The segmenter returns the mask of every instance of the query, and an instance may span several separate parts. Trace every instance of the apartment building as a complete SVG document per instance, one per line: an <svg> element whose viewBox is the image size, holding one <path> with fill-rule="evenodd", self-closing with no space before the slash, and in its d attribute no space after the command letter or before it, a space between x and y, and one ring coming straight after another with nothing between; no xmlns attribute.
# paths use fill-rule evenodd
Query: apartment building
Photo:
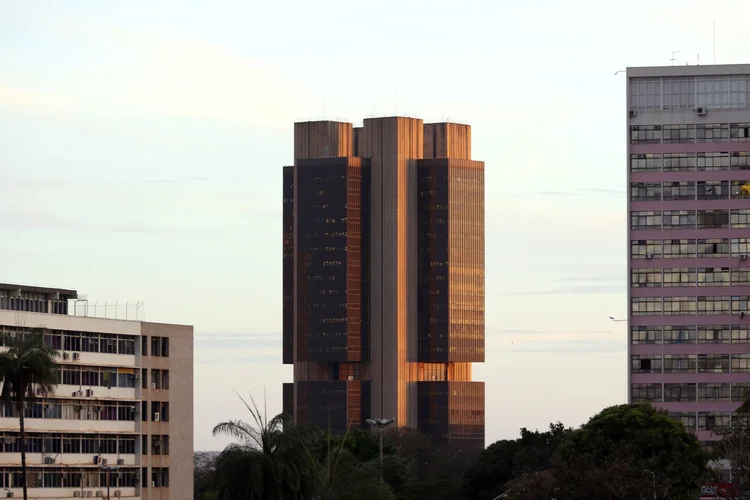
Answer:
<svg viewBox="0 0 750 500"><path fill-rule="evenodd" d="M484 448L484 383L472 381L472 362L484 362L484 163L471 159L471 127L453 123L426 123L414 117L365 118L362 128L349 123L329 121L296 123L294 129L294 165L283 168L283 363L294 365L294 383L284 384L284 411L298 420L342 432L349 428L365 427L367 418L394 418L396 427L411 427L431 434L439 443L466 448Z"/></svg>
<svg viewBox="0 0 750 500"><path fill-rule="evenodd" d="M144 500L184 500L193 497L193 330L191 326L77 316L68 305L79 297L75 290L0 284L0 349L10 345L14 337L32 329L42 331L46 342L60 352L58 371L59 384L53 394L35 399L26 411L27 484L30 498L60 499L79 498L108 498L124 498ZM3 405L0 420L0 488L10 496L22 498L18 416L12 407Z"/></svg>
<svg viewBox="0 0 750 500"><path fill-rule="evenodd" d="M696 66L640 67L627 69L628 99L629 265L629 401L636 402L650 401L683 422L704 444L719 439L713 431L730 425L732 415L750 388L750 149L750 65L704 65Z"/></svg>

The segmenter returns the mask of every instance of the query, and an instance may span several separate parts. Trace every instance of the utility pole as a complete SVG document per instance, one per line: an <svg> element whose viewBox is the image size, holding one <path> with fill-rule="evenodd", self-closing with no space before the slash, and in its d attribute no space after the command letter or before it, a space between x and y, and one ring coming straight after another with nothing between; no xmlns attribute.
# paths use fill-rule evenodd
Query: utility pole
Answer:
<svg viewBox="0 0 750 500"><path fill-rule="evenodd" d="M384 435L384 428L396 421L392 418L388 419L380 418L382 419L367 419L366 423L371 426L379 428L380 468L380 485L381 489L379 492L379 498L382 493L382 489L384 485Z"/></svg>

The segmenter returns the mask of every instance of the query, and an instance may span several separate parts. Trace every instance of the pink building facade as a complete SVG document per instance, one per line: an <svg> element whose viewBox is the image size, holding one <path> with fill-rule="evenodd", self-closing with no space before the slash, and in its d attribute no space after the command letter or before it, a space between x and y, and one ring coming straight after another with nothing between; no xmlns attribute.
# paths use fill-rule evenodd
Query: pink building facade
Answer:
<svg viewBox="0 0 750 500"><path fill-rule="evenodd" d="M706 444L719 438L712 431L729 425L734 412L750 387L750 155L750 64L628 68L628 204L629 344L629 402L652 402L680 420Z"/></svg>

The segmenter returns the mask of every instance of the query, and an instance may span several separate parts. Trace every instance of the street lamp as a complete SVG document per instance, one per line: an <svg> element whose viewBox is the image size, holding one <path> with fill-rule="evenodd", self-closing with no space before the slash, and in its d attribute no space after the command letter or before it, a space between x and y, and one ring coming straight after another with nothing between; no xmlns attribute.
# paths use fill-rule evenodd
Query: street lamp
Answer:
<svg viewBox="0 0 750 500"><path fill-rule="evenodd" d="M611 316L608 317L614 322L624 322L629 321L626 319L616 319L615 317Z"/></svg>
<svg viewBox="0 0 750 500"><path fill-rule="evenodd" d="M383 469L384 451L383 438L384 428L391 424L395 421L393 418L387 419L380 418L382 419L368 419L364 422L373 427L377 427L379 430L379 437L380 459L380 470L381 488L384 481L383 476Z"/></svg>
<svg viewBox="0 0 750 500"><path fill-rule="evenodd" d="M115 466L116 467L111 467L100 463L99 468L100 466L100 469L106 472L107 482L107 495L105 499L110 500L110 487L111 483L110 478L110 474L113 472L118 472L119 467Z"/></svg>

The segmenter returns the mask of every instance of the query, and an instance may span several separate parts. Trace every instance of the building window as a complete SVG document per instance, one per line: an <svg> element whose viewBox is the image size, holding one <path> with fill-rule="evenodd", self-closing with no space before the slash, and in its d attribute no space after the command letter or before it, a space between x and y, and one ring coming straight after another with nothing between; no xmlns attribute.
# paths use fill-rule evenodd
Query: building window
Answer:
<svg viewBox="0 0 750 500"><path fill-rule="evenodd" d="M745 228L750 227L750 210L746 209L739 210L730 210L730 224L732 228Z"/></svg>
<svg viewBox="0 0 750 500"><path fill-rule="evenodd" d="M141 352L142 356L147 356L148 354L148 337L146 336L142 336L141 339Z"/></svg>
<svg viewBox="0 0 750 500"><path fill-rule="evenodd" d="M688 431L692 432L696 431L697 421L696 413L692 412L670 412L669 415L672 418L682 423Z"/></svg>
<svg viewBox="0 0 750 500"><path fill-rule="evenodd" d="M663 211L663 227L665 230L670 229L692 229L696 228L696 210L682 210L678 211Z"/></svg>
<svg viewBox="0 0 750 500"><path fill-rule="evenodd" d="M747 107L747 77L744 75L735 75L731 76L700 76L696 77L696 87L697 107L718 108L743 108Z"/></svg>
<svg viewBox="0 0 750 500"><path fill-rule="evenodd" d="M632 154L630 157L630 162L631 172L656 172L661 171L661 163L662 159L660 154Z"/></svg>
<svg viewBox="0 0 750 500"><path fill-rule="evenodd" d="M662 402L662 384L631 384L631 398L634 403L641 402Z"/></svg>
<svg viewBox="0 0 750 500"><path fill-rule="evenodd" d="M663 256L665 259L670 258L692 258L696 256L697 248L696 240L692 239L683 239L681 240L664 240L663 245Z"/></svg>
<svg viewBox="0 0 750 500"><path fill-rule="evenodd" d="M148 435L142 435L142 439L141 450L142 455L147 455L148 453Z"/></svg>
<svg viewBox="0 0 750 500"><path fill-rule="evenodd" d="M746 353L739 354L731 354L731 369L732 373L745 373L750 372L750 354Z"/></svg>
<svg viewBox="0 0 750 500"><path fill-rule="evenodd" d="M666 110L671 109L690 109L695 107L695 78L686 76L684 77L662 77L662 83L663 95L662 109Z"/></svg>
<svg viewBox="0 0 750 500"><path fill-rule="evenodd" d="M632 355L632 373L662 373L662 355Z"/></svg>
<svg viewBox="0 0 750 500"><path fill-rule="evenodd" d="M713 430L719 430L728 428L730 425L730 412L698 412L698 431Z"/></svg>
<svg viewBox="0 0 750 500"><path fill-rule="evenodd" d="M662 269L658 268L653 268L649 269L631 269L631 287L662 287Z"/></svg>
<svg viewBox="0 0 750 500"><path fill-rule="evenodd" d="M695 297L688 297L685 296L681 297L663 297L663 315L668 316L696 315L696 302Z"/></svg>
<svg viewBox="0 0 750 500"><path fill-rule="evenodd" d="M632 344L662 344L662 326L633 326L631 329L631 340Z"/></svg>
<svg viewBox="0 0 750 500"><path fill-rule="evenodd" d="M689 125L663 125L663 143L695 143L696 132L694 123Z"/></svg>
<svg viewBox="0 0 750 500"><path fill-rule="evenodd" d="M631 183L631 201L661 201L662 197L662 186L660 182L650 183L636 182L638 183Z"/></svg>
<svg viewBox="0 0 750 500"><path fill-rule="evenodd" d="M631 297L631 316L658 316L662 315L662 301L661 297Z"/></svg>
<svg viewBox="0 0 750 500"><path fill-rule="evenodd" d="M698 357L698 371L701 373L728 373L730 370L730 356L727 354L700 354Z"/></svg>
<svg viewBox="0 0 750 500"><path fill-rule="evenodd" d="M663 287L676 287L695 286L696 280L696 270L691 268L667 268L663 270Z"/></svg>
<svg viewBox="0 0 750 500"><path fill-rule="evenodd" d="M729 228L729 210L698 210L697 215L697 226L699 229L708 228Z"/></svg>
<svg viewBox="0 0 750 500"><path fill-rule="evenodd" d="M730 142L750 142L750 123L734 123L730 125Z"/></svg>
<svg viewBox="0 0 750 500"><path fill-rule="evenodd" d="M695 373L697 370L697 359L696 355L664 355L663 363L664 367L664 373Z"/></svg>
<svg viewBox="0 0 750 500"><path fill-rule="evenodd" d="M729 297L698 296L697 301L697 307L698 315L718 315L729 314L731 309L730 310L731 303Z"/></svg>
<svg viewBox="0 0 750 500"><path fill-rule="evenodd" d="M664 326L663 328L664 344L695 344L697 336L695 326Z"/></svg>
<svg viewBox="0 0 750 500"><path fill-rule="evenodd" d="M728 123L718 123L716 124L697 124L696 130L697 142L701 143L724 142L729 142L730 130ZM718 154L727 154L725 153L715 153ZM727 164L727 170L728 168L728 162Z"/></svg>
<svg viewBox="0 0 750 500"><path fill-rule="evenodd" d="M635 125L630 127L631 144L656 144L661 143L662 135L661 125Z"/></svg>
<svg viewBox="0 0 750 500"><path fill-rule="evenodd" d="M746 313L748 312L748 302L750 298L749 296L731 296L731 311L733 314Z"/></svg>
<svg viewBox="0 0 750 500"><path fill-rule="evenodd" d="M735 382L731 384L731 400L734 402L743 402L746 398L750 396L750 382Z"/></svg>
<svg viewBox="0 0 750 500"><path fill-rule="evenodd" d="M697 243L697 256L701 258L724 258L730 256L730 239L712 238L714 239L699 239Z"/></svg>
<svg viewBox="0 0 750 500"><path fill-rule="evenodd" d="M729 286L730 282L730 268L698 268L697 270L698 286Z"/></svg>
<svg viewBox="0 0 750 500"><path fill-rule="evenodd" d="M731 343L731 330L729 325L700 325L698 328L698 344L712 344Z"/></svg>
<svg viewBox="0 0 750 500"><path fill-rule="evenodd" d="M739 170L746 170L750 169L750 152L730 152L730 170L734 171Z"/></svg>
<svg viewBox="0 0 750 500"><path fill-rule="evenodd" d="M635 259L656 258L660 258L662 254L662 240L633 240L631 243L631 258Z"/></svg>
<svg viewBox="0 0 750 500"><path fill-rule="evenodd" d="M729 401L731 393L729 383L698 383L698 401Z"/></svg>
<svg viewBox="0 0 750 500"><path fill-rule="evenodd" d="M664 402L696 402L696 384L685 384L668 383L664 385Z"/></svg>
<svg viewBox="0 0 750 500"><path fill-rule="evenodd" d="M667 172L690 171L696 171L696 157L694 153L665 153L663 156L663 171Z"/></svg>
<svg viewBox="0 0 750 500"><path fill-rule="evenodd" d="M729 199L729 181L697 181L697 196L698 200L710 200Z"/></svg>
<svg viewBox="0 0 750 500"><path fill-rule="evenodd" d="M665 182L663 185L663 200L667 201L682 200L696 200L696 183L691 181L689 182Z"/></svg>
<svg viewBox="0 0 750 500"><path fill-rule="evenodd" d="M660 229L662 224L662 215L661 211L635 211L631 213L631 229L637 230Z"/></svg>
<svg viewBox="0 0 750 500"><path fill-rule="evenodd" d="M731 325L732 337L732 344L743 344L750 343L750 327L743 325Z"/></svg>
<svg viewBox="0 0 750 500"><path fill-rule="evenodd" d="M746 199L750 198L750 180L744 179L746 180L734 180L730 182L730 199Z"/></svg>
<svg viewBox="0 0 750 500"><path fill-rule="evenodd" d="M731 268L731 284L734 286L746 286L750 285L750 268Z"/></svg>

